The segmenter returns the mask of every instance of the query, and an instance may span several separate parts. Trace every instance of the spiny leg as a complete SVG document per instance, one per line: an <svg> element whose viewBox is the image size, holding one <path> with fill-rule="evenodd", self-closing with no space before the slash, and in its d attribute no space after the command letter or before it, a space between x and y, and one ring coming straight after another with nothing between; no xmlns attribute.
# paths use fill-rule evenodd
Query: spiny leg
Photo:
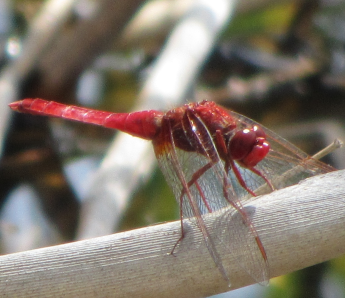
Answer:
<svg viewBox="0 0 345 298"><path fill-rule="evenodd" d="M231 168L233 169L236 177L242 187L249 193L254 196L256 196L254 192L248 188L240 173L232 159L228 158L225 162L224 168L223 185L223 194L225 198L234 209L242 216L243 222L250 230L253 236L263 258L267 265L268 261L266 252L257 232L253 224L248 218L247 214L242 205L240 201L233 201L230 199L229 190L231 186L228 178L228 174ZM219 130L216 135L218 142L219 146L226 152L227 152L227 148L223 137ZM263 178L269 186L273 187L264 175L256 169L252 168L251 170L256 174ZM227 154L225 154L225 156L230 156Z"/></svg>
<svg viewBox="0 0 345 298"><path fill-rule="evenodd" d="M202 200L206 207L208 211L208 212L212 212L212 209L207 201L207 200L201 188L199 183L196 180L195 184L200 195L202 199Z"/></svg>
<svg viewBox="0 0 345 298"><path fill-rule="evenodd" d="M207 201L206 197L205 197L199 184L197 181L205 172L213 166L213 165L212 161L201 168L196 172L193 174L192 179L188 182L187 186L188 188L195 184L202 199L206 207L209 212L213 212ZM181 230L181 236L175 244L170 254L174 255L174 251L179 243L181 242L184 237L183 220L183 205L182 207L183 201L183 197L186 193L186 191L183 187L179 200L180 210Z"/></svg>
<svg viewBox="0 0 345 298"><path fill-rule="evenodd" d="M257 232L254 226L250 220L249 221L248 216L241 203L239 202L232 201L230 198L228 190L230 188L229 181L227 175L228 171L227 170L224 174L223 185L223 194L226 199L233 208L241 215L243 222L250 230L255 239L256 243L265 262L268 262L268 260L266 252Z"/></svg>
<svg viewBox="0 0 345 298"><path fill-rule="evenodd" d="M214 165L214 162L210 162L204 166L197 171L193 174L191 179L188 183L187 186L190 187L194 184L196 184L196 186L205 205L209 212L212 212L212 210L208 203L206 198L203 193L199 184L197 181L202 175ZM182 202L182 199L185 194L185 190L183 189L180 196L180 202Z"/></svg>
<svg viewBox="0 0 345 298"><path fill-rule="evenodd" d="M170 253L170 255L176 256L174 254L174 252L177 246L182 240L184 238L184 234L183 219L183 208L182 203L183 205L182 195L180 198L180 217L181 231L181 235L179 239L177 241L173 247L173 248Z"/></svg>
<svg viewBox="0 0 345 298"><path fill-rule="evenodd" d="M274 186L272 184L264 174L260 171L253 167L248 169L251 171L262 178L267 184L271 189L273 191L275 190Z"/></svg>
<svg viewBox="0 0 345 298"><path fill-rule="evenodd" d="M228 176L228 174L231 168L233 169L235 174L236 178L242 187L249 193L254 196L256 196L254 192L248 188L233 160L229 156L228 152L223 136L220 131L216 131L216 135L218 146L223 150L223 154L228 158L225 161L223 177L223 194L225 198L234 209L241 215L243 222L249 229L253 236L263 258L266 264L268 264L268 260L266 252L257 232L253 224L249 219L247 214L240 201L238 200L231 200L230 197L229 190L231 187ZM261 177L272 187L270 182L264 176L264 175L257 170L253 168L252 171Z"/></svg>
<svg viewBox="0 0 345 298"><path fill-rule="evenodd" d="M246 184L242 177L242 176L237 167L232 159L230 159L229 162L234 173L240 185L249 193L253 196L256 196L256 194L250 189L249 188ZM226 169L226 173L228 173L228 169Z"/></svg>
<svg viewBox="0 0 345 298"><path fill-rule="evenodd" d="M240 185L249 193L253 196L257 196L256 195L253 191L249 189L242 177L233 160L229 154L228 149L223 136L222 132L218 129L216 132L216 137L218 146L222 152L223 159L225 159L225 166L224 164L225 175L228 175L230 169L232 168L237 179Z"/></svg>

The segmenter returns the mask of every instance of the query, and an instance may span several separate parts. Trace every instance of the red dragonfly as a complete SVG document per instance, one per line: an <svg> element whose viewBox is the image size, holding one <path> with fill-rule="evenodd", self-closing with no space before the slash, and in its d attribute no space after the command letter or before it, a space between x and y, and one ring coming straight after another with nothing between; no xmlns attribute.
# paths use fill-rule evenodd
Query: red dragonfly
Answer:
<svg viewBox="0 0 345 298"><path fill-rule="evenodd" d="M261 240L243 205L251 197L294 184L304 178L335 170L334 168L312 158L296 147L266 128L240 114L224 109L213 102L205 101L198 103L190 103L166 112L152 110L129 113L113 113L66 105L40 99L26 99L9 104L14 111L58 117L99 125L119 130L144 139L151 140L161 169L171 187L180 206L181 228L181 237L174 247L184 238L183 219L187 218L197 225L201 232L208 250L224 279L230 283L228 274L223 265L218 249L220 244L231 253L235 252L236 244L241 243L241 254L243 259L237 260L241 266L256 282L267 283L269 278L269 269L268 258ZM230 207L230 211L222 219L221 235L212 236L205 224L203 215L219 210L224 207ZM236 213L242 218L243 228L239 231L231 227L231 219Z"/></svg>

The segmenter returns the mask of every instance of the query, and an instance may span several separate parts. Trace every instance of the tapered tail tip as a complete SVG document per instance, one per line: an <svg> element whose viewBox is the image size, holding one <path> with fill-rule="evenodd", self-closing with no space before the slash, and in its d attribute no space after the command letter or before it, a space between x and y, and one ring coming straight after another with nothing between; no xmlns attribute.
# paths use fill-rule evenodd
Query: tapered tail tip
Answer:
<svg viewBox="0 0 345 298"><path fill-rule="evenodd" d="M32 99L29 98L25 99L11 103L10 102L9 107L13 110L18 112L29 113L34 113L34 111L32 111L32 106L36 99Z"/></svg>
<svg viewBox="0 0 345 298"><path fill-rule="evenodd" d="M16 111L20 111L20 109L21 101L15 101L17 102L13 102L8 105L12 110Z"/></svg>

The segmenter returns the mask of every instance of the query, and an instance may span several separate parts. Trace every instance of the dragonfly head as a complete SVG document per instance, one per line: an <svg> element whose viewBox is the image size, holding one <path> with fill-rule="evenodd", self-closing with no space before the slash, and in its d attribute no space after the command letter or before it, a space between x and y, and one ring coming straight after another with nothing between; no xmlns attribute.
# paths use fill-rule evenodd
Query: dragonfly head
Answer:
<svg viewBox="0 0 345 298"><path fill-rule="evenodd" d="M266 140L266 135L262 128L256 125L255 126L238 131L235 134L231 139L229 145L229 152L232 159L237 161L243 166L247 168L251 168L264 159L268 152L270 148L269 144Z"/></svg>

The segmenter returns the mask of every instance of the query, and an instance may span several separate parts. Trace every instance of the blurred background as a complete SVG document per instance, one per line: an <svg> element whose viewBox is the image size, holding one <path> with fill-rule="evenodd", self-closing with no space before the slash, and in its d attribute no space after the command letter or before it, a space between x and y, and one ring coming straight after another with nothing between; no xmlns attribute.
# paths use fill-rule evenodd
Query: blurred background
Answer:
<svg viewBox="0 0 345 298"><path fill-rule="evenodd" d="M5 254L123 231L180 218L178 206L156 163L151 144L107 129L56 119L13 113L7 106L10 102L29 97L39 97L64 103L117 112L147 109L167 110L191 101L211 100L257 121L281 135L311 155L329 144L336 138L345 139L345 2L341 0L244 0L240 1L160 0L145 1L135 0L120 1L102 0L0 0L0 218L0 250ZM272 279L269 287L253 286L222 294L216 297L345 297L345 256L284 276ZM323 160L339 169L345 168L344 150L339 149Z"/></svg>

